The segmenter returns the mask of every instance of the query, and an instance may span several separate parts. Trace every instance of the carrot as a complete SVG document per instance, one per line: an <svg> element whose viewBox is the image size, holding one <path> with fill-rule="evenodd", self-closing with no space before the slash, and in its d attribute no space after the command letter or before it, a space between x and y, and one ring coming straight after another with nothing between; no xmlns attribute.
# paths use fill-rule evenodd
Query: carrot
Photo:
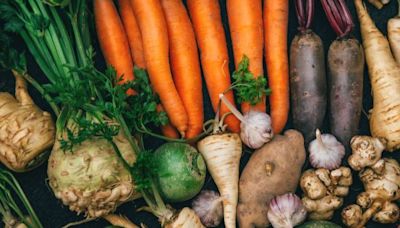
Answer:
<svg viewBox="0 0 400 228"><path fill-rule="evenodd" d="M128 42L122 23L120 19L116 8L112 0L94 0L94 12L96 27L98 38L102 52L107 63L108 64L114 67L118 76L124 76L120 83L123 83L134 79L133 70L132 58L129 50L129 46Z"/></svg>
<svg viewBox="0 0 400 228"><path fill-rule="evenodd" d="M145 62L143 54L143 47L141 34L134 14L131 5L130 0L119 0L119 10L121 17L127 36L134 65L140 68L145 68Z"/></svg>
<svg viewBox="0 0 400 228"><path fill-rule="evenodd" d="M373 98L373 109L371 110L370 123L371 134L374 137L385 139L387 143L386 148L389 152L400 148L400 68L397 64L391 52L388 41L384 36L377 28L366 10L361 0L355 0L356 9L360 23L362 39L371 83Z"/></svg>
<svg viewBox="0 0 400 228"><path fill-rule="evenodd" d="M227 6L227 11L234 55L236 69L245 54L250 60L249 70L256 77L263 76L264 73L263 68L263 47L264 43L263 36L262 0L227 0L226 4ZM265 95L261 102L251 108L266 113ZM248 102L243 102L241 106L243 114L249 111L251 106ZM276 1L269 1L273 4L276 4Z"/></svg>
<svg viewBox="0 0 400 228"><path fill-rule="evenodd" d="M277 1L264 0L264 32L265 54L267 69L268 81L271 92L269 100L270 102L270 113L272 120L273 133L277 134L281 132L285 126L288 118L289 108L289 69L287 49L288 11L289 0Z"/></svg>
<svg viewBox="0 0 400 228"><path fill-rule="evenodd" d="M218 110L219 98L219 94L222 93L230 88L231 82L228 63L229 62L227 46L225 38L225 34L220 13L220 7L217 0L188 0L187 3L194 29L201 56L201 64L207 87L214 111ZM240 131L240 122L234 115L229 115L225 120L226 123L231 131L236 133ZM228 100L232 103L234 103L233 91L228 91L225 95ZM229 109L224 105L222 105L220 111L221 116L229 112Z"/></svg>
<svg viewBox="0 0 400 228"><path fill-rule="evenodd" d="M144 55L149 77L155 91L159 96L162 104L173 126L177 128L181 135L184 136L188 126L188 117L173 81L169 61L169 46L167 26L161 5L159 0L150 0L146 1L134 0L130 1L142 35L142 39L146 41L143 44Z"/></svg>
<svg viewBox="0 0 400 228"><path fill-rule="evenodd" d="M146 68L144 57L143 45L141 33L131 6L130 0L119 0L119 8L124 27L128 37L129 44L134 65L140 68ZM161 126L161 131L164 136L171 138L179 138L179 135L176 129L169 123L168 124ZM164 111L164 110L161 104L158 104L157 109L159 111Z"/></svg>
<svg viewBox="0 0 400 228"><path fill-rule="evenodd" d="M169 123L165 125L162 125L161 127L161 131L163 135L167 137L176 139L179 138L179 134L176 129L171 125ZM161 104L158 104L157 107L157 111L160 112L164 111L164 110Z"/></svg>
<svg viewBox="0 0 400 228"><path fill-rule="evenodd" d="M203 122L203 106L202 83L200 67L196 41L192 25L183 3L181 0L161 0L161 4L163 8L167 24L170 48L170 60L175 84L188 116L188 128L185 136L188 138L193 138L202 132Z"/></svg>
<svg viewBox="0 0 400 228"><path fill-rule="evenodd" d="M387 24L388 39L389 41L392 52L398 64L400 64L400 1L398 1L399 8L397 16L390 19L389 20Z"/></svg>
<svg viewBox="0 0 400 228"><path fill-rule="evenodd" d="M213 134L205 138L198 142L198 150L203 156L209 171L217 186L223 200L224 222L226 228L236 228L236 209L238 201L239 164L242 153L242 145L240 137L237 133L226 133L220 130L224 119L219 120L218 115L219 111L217 111L216 118L214 124Z"/></svg>

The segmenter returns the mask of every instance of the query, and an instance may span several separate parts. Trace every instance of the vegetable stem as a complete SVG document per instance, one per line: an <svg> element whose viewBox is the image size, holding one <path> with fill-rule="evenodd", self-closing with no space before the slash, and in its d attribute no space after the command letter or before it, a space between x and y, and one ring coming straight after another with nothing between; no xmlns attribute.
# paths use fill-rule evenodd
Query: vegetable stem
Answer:
<svg viewBox="0 0 400 228"><path fill-rule="evenodd" d="M220 94L219 97L222 101L236 117L242 122L244 121L244 117L243 116L229 101L224 95L225 94Z"/></svg>

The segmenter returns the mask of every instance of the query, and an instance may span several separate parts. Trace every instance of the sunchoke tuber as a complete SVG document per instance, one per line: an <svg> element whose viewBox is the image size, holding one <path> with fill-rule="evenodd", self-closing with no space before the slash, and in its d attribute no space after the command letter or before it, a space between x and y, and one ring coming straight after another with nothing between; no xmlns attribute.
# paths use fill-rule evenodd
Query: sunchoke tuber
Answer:
<svg viewBox="0 0 400 228"><path fill-rule="evenodd" d="M349 187L352 183L352 177L351 170L346 167L340 167L337 169L330 171L328 169L322 168L314 170L312 169L305 171L302 176L300 181L300 185L304 193L302 200L304 205L309 213L309 218L313 220L324 220L331 219L335 210L342 206L344 197L348 194Z"/></svg>
<svg viewBox="0 0 400 228"><path fill-rule="evenodd" d="M357 170L361 170L359 174L360 178L363 183L365 191L359 194L357 198L357 204L347 206L342 212L342 217L343 223L350 227L363 227L371 218L375 221L381 223L395 223L399 218L400 210L395 201L400 200L400 168L399 164L396 160L387 158L381 158L385 142L379 139L367 136L355 136L351 141L352 154L349 158L349 163L352 169Z"/></svg>

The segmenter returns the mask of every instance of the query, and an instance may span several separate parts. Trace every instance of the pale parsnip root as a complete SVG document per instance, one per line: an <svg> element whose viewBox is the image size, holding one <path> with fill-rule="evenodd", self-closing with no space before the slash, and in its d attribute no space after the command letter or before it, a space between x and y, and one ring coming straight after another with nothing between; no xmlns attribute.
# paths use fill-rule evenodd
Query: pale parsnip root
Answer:
<svg viewBox="0 0 400 228"><path fill-rule="evenodd" d="M179 213L172 222L165 225L164 227L167 228L205 228L205 227L201 222L199 218L193 210L187 207L184 207Z"/></svg>
<svg viewBox="0 0 400 228"><path fill-rule="evenodd" d="M398 16L393 18L392 18L388 21L387 26L388 38L390 45L390 47L395 58L397 63L400 64L400 17Z"/></svg>
<svg viewBox="0 0 400 228"><path fill-rule="evenodd" d="M124 216L113 214L109 214L102 217L114 226L126 228L139 228L139 226L138 226L133 223L127 218Z"/></svg>
<svg viewBox="0 0 400 228"><path fill-rule="evenodd" d="M400 148L400 68L393 57L387 40L374 24L367 12L361 0L355 0L355 5L360 22L362 39L372 87L373 101L374 106L371 111L370 122L371 135L378 138L383 138L387 140L387 151L393 151Z"/></svg>
<svg viewBox="0 0 400 228"><path fill-rule="evenodd" d="M242 153L242 146L240 138L238 134L230 133L226 133L224 134L218 134L209 136L202 140L198 144L198 148L205 160L209 171L214 180L223 199L224 217L225 228L236 228L236 210L238 199L239 166L240 160Z"/></svg>

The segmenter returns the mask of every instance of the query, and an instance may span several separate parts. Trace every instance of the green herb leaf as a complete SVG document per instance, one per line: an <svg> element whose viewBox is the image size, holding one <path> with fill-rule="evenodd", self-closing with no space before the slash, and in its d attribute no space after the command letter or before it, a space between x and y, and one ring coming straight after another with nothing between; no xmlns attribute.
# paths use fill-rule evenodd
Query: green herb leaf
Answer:
<svg viewBox="0 0 400 228"><path fill-rule="evenodd" d="M135 163L131 169L132 176L133 176L137 191L142 191L151 190L151 184L153 180L154 175L157 171L154 160L153 159L153 155L152 151L143 151L139 153L138 153L136 162Z"/></svg>
<svg viewBox="0 0 400 228"><path fill-rule="evenodd" d="M243 56L242 60L238 65L237 70L233 72L233 78L234 82L233 82L231 87L236 93L237 97L237 101L240 103L244 102L248 102L252 105L259 103L262 99L263 96L270 94L270 89L266 89L267 82L266 78L261 76L255 77L249 70L249 59L247 56Z"/></svg>
<svg viewBox="0 0 400 228"><path fill-rule="evenodd" d="M72 152L75 145L79 145L83 142L89 139L94 137L98 137L103 138L109 141L113 141L111 139L119 133L119 126L111 122L107 122L104 120L97 121L95 120L89 120L85 117L78 118L73 119L77 129L73 128L66 128L67 133L67 137L60 140L61 150L68 151Z"/></svg>

